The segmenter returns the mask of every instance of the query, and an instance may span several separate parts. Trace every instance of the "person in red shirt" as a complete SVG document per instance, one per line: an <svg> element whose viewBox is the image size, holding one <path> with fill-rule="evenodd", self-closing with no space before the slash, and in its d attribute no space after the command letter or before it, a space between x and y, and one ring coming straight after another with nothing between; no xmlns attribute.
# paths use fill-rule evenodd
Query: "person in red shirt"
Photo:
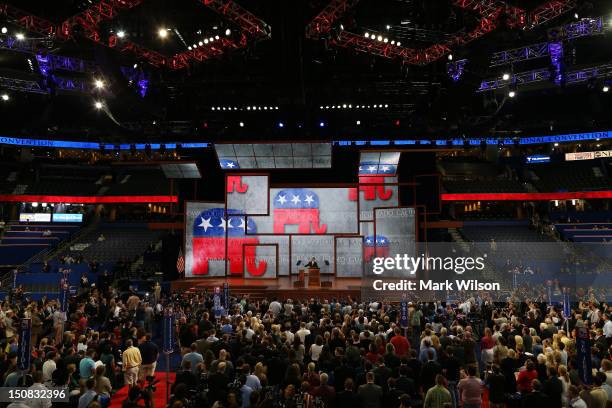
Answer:
<svg viewBox="0 0 612 408"><path fill-rule="evenodd" d="M401 358L407 355L410 348L410 343L405 337L401 335L401 330L399 327L395 327L394 331L394 335L389 342L395 347L395 351L397 355Z"/></svg>
<svg viewBox="0 0 612 408"><path fill-rule="evenodd" d="M525 365L525 369L519 372L517 379L517 388L519 392L524 393L528 393L532 391L532 381L538 378L538 374L534 364L532 360L527 360Z"/></svg>

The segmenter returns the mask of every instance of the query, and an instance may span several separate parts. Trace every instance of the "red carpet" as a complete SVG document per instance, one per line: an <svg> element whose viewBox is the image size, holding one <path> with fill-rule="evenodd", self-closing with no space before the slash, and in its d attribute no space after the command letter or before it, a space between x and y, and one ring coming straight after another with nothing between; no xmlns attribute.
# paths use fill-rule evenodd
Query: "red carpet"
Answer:
<svg viewBox="0 0 612 408"><path fill-rule="evenodd" d="M155 375L156 379L160 381L160 382L156 384L156 390L154 394L154 407L166 407L166 372L156 372ZM126 386L119 390L112 396L110 408L121 408L122 402L127 398L128 392L128 387ZM169 380L172 384L175 379L175 372L170 372Z"/></svg>

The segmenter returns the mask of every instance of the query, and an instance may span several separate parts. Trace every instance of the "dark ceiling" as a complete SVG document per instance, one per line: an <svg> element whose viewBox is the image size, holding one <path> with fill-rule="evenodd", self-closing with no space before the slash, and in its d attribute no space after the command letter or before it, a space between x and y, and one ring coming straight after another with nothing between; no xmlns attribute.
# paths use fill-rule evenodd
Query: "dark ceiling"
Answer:
<svg viewBox="0 0 612 408"><path fill-rule="evenodd" d="M55 91L44 95L10 91L10 101L0 104L1 134L116 141L131 140L226 140L290 138L335 139L351 137L393 137L506 136L611 129L612 93L601 93L602 78L566 88L549 82L519 89L516 99L507 98L507 89L483 94L475 92L481 81L511 70L517 72L550 66L550 58L521 63L511 67L489 68L491 53L548 40L548 29L576 21L575 12L579 18L605 16L612 21L611 1L577 1L574 9L532 30L512 29L502 23L492 32L464 46L452 46L453 60L469 59L462 78L456 83L447 76L447 56L425 65L412 65L332 45L332 40L340 28L361 35L368 31L382 33L406 47L422 49L477 27L480 17L473 11L454 6L450 0L362 0L335 22L331 32L319 39L306 39L305 28L330 0L236 0L243 7L271 26L271 38L255 41L207 61L191 63L187 69L176 70L152 66L143 59L102 46L75 33L69 40L45 42L45 47L50 53L94 61L98 68L92 73L56 73L60 75L76 75L88 81L101 76L108 85L102 95ZM103 36L123 30L131 42L169 57L184 51L205 38L223 37L227 28L236 41L240 27L195 0L149 0L97 26ZM564 45L567 70L612 62L612 37L610 28L605 35L577 39ZM57 24L91 6L97 0L57 1L17 0L8 3ZM41 80L32 55L4 50L0 52L0 76ZM134 65L150 79L144 99L120 72L120 68ZM514 0L506 3L529 11L543 4L544 0ZM246 106L278 106L278 109L247 111ZM106 108L98 111L92 107L95 99L104 99ZM383 109L356 109L356 105L389 105ZM4 19L10 34L24 30ZM161 26L171 30L163 41L157 34ZM351 109L319 109L343 104L355 106ZM235 107L240 110L219 110L215 107ZM37 35L25 32L31 39Z"/></svg>

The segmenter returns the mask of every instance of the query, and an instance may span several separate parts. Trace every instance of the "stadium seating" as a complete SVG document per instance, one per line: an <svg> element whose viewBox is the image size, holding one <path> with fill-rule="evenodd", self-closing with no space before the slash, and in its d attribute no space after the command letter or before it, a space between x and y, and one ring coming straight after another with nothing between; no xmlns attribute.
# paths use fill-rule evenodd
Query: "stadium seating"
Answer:
<svg viewBox="0 0 612 408"><path fill-rule="evenodd" d="M170 183L165 177L162 171L156 168L134 168L121 171L116 175L114 182L106 193L108 195L166 195L170 194Z"/></svg>
<svg viewBox="0 0 612 408"><path fill-rule="evenodd" d="M535 175L532 181L538 190L542 192L573 191L581 191L604 190L612 188L612 180L606 176L597 162L589 161L583 162L546 163L531 166L530 169Z"/></svg>
<svg viewBox="0 0 612 408"><path fill-rule="evenodd" d="M79 227L74 225L49 225L19 224L9 224L0 241L0 265L21 265L38 253L45 251L58 246L63 241L69 239L72 235L78 231ZM43 236L43 231L50 230L50 236Z"/></svg>
<svg viewBox="0 0 612 408"><path fill-rule="evenodd" d="M132 260L138 256L142 255L150 245L155 243L159 240L160 234L158 231L153 231L149 230L146 224L136 223L114 223L112 224L103 224L97 229L84 236L79 238L72 246L79 246L83 249L79 251L66 250L63 254L80 255L87 261L110 262L121 260ZM99 241L100 236L104 236L104 240Z"/></svg>

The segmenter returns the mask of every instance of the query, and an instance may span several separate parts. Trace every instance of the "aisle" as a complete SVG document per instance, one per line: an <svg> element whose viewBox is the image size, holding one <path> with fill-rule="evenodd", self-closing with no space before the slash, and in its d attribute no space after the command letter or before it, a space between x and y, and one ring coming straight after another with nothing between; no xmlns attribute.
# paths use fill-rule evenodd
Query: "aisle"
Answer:
<svg viewBox="0 0 612 408"><path fill-rule="evenodd" d="M166 406L166 373L164 372L156 371L155 376L160 382L156 386L156 391L154 394L154 406L157 408L162 408ZM111 403L110 408L121 408L122 402L127 398L128 392L128 387L124 386L113 395ZM171 384L175 379L175 373L171 372L169 377Z"/></svg>

